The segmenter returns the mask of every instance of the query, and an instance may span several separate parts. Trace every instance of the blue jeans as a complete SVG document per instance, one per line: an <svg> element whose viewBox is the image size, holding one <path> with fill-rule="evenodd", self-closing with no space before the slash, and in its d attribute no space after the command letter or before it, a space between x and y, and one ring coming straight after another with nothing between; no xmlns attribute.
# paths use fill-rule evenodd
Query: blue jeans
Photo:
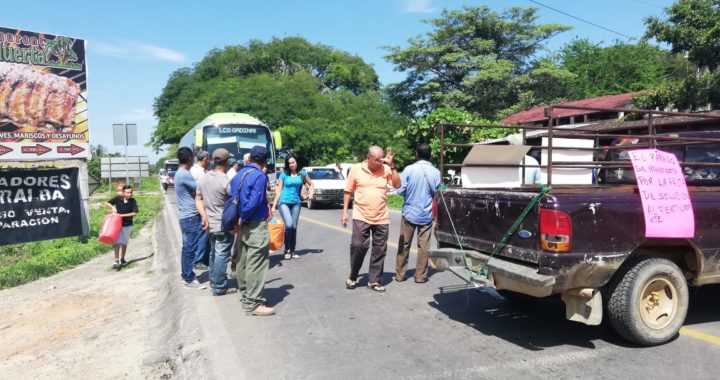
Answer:
<svg viewBox="0 0 720 380"><path fill-rule="evenodd" d="M193 265L196 265L200 263L208 263L211 250L208 233L207 230L202 230L200 235L198 239L197 247L194 258Z"/></svg>
<svg viewBox="0 0 720 380"><path fill-rule="evenodd" d="M195 279L195 275L193 271L193 267L199 241L201 234L203 234L201 219L199 215L196 215L191 217L182 219L179 220L183 241L181 253L181 274L184 281L189 282Z"/></svg>
<svg viewBox="0 0 720 380"><path fill-rule="evenodd" d="M213 293L218 294L223 292L228 288L227 279L227 266L229 262L234 239L232 235L222 232L217 232L213 233L208 233L211 249L209 265L210 273L211 289Z"/></svg>
<svg viewBox="0 0 720 380"><path fill-rule="evenodd" d="M284 238L285 250L288 251L294 252L296 247L297 229L301 208L301 203L291 204L281 203L279 206L279 213L285 225L285 231Z"/></svg>

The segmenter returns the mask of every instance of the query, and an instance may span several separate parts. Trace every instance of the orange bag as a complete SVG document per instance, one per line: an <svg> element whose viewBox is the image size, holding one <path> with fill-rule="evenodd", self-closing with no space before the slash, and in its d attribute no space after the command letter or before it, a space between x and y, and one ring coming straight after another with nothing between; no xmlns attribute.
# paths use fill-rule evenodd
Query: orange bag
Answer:
<svg viewBox="0 0 720 380"><path fill-rule="evenodd" d="M122 217L115 213L107 214L104 219L100 228L98 240L99 242L107 244L111 244L115 242L119 235L122 227Z"/></svg>
<svg viewBox="0 0 720 380"><path fill-rule="evenodd" d="M282 248L284 241L284 236L285 226L282 220L273 217L268 225L269 227L270 240L269 245L269 250L279 250Z"/></svg>

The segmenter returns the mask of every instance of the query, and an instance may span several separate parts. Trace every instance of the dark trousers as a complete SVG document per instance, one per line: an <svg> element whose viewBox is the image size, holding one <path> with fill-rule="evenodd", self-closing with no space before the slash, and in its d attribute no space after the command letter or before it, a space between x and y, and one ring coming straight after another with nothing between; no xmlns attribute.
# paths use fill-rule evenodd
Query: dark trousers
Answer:
<svg viewBox="0 0 720 380"><path fill-rule="evenodd" d="M351 269L349 279L355 281L363 264L365 256L370 245L370 239L372 236L372 248L369 266L369 270L368 283L380 283L383 274L384 266L384 261L386 254L389 228L389 224L369 224L365 222L357 220L353 220L353 228L350 251Z"/></svg>
<svg viewBox="0 0 720 380"><path fill-rule="evenodd" d="M417 254L416 271L414 276L415 282L425 282L428 278L427 270L428 264L428 251L430 243L432 227L432 223L425 225L414 224L408 221L403 217L401 220L401 225L396 265L396 279L404 280L405 278L410 249L412 244L413 236L416 230L418 238L417 243Z"/></svg>

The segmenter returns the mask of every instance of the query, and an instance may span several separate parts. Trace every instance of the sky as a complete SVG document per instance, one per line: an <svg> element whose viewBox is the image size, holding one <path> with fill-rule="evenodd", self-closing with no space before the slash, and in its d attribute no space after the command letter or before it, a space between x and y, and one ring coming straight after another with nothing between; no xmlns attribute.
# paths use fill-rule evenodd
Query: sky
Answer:
<svg viewBox="0 0 720 380"><path fill-rule="evenodd" d="M274 37L301 36L313 43L318 43L355 54L374 67L383 85L401 81L404 75L383 58L387 53L383 46L406 46L409 39L426 33L432 29L423 20L439 17L443 9L459 9L465 6L486 5L499 12L512 6L539 7L539 23L560 23L574 28L551 39L541 54L559 49L574 38L586 38L594 42L609 44L618 39L628 41L623 35L641 37L645 30L643 19L648 16L663 15L663 9L673 3L668 0L536 0L459 1L453 0L324 0L202 1L176 0L73 1L25 0L3 2L0 18L0 26L85 39L88 74L88 110L91 144L107 146L111 151L123 152L125 148L112 146L112 123L134 123L138 125L138 138L141 145L129 147L129 155L149 155L151 163L161 156L142 144L147 143L156 124L153 114L153 103L174 71L200 61L211 49L246 43L254 39L268 41ZM622 34L616 34L587 23L593 23ZM581 21L566 14L586 20Z"/></svg>

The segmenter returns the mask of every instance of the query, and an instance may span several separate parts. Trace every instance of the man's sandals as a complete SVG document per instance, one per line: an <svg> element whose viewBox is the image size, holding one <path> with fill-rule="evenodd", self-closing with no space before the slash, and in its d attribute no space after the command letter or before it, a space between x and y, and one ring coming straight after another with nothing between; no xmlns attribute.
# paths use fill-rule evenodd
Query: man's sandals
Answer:
<svg viewBox="0 0 720 380"><path fill-rule="evenodd" d="M381 284L377 283L368 283L368 288L377 292L385 292L385 289Z"/></svg>
<svg viewBox="0 0 720 380"><path fill-rule="evenodd" d="M355 289L357 286L357 281L352 281L354 280L347 279L346 282L346 289Z"/></svg>

